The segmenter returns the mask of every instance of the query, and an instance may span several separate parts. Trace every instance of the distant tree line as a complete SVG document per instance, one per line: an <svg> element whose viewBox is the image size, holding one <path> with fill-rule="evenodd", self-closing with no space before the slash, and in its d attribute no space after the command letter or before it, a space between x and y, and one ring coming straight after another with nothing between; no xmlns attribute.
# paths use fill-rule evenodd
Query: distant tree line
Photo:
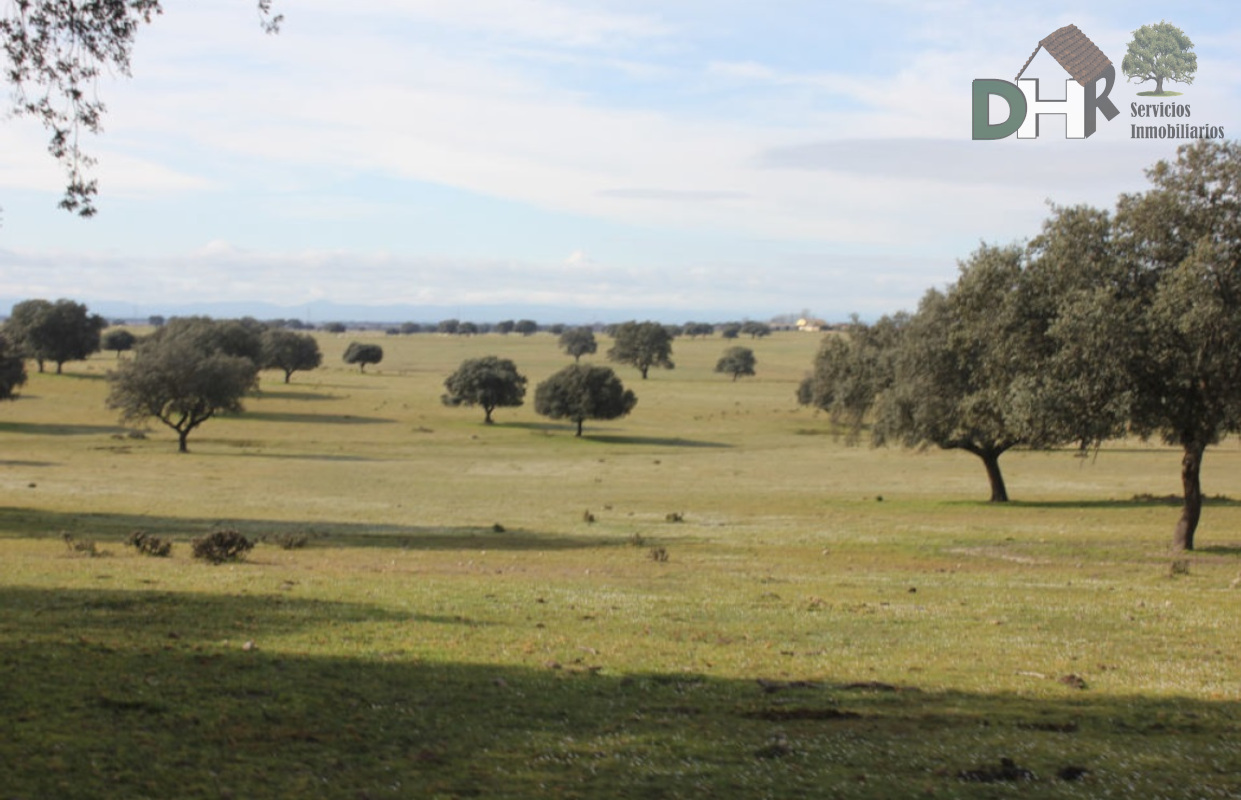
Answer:
<svg viewBox="0 0 1241 800"><path fill-rule="evenodd" d="M1180 147L1175 162L1161 161L1146 172L1152 188L1120 197L1113 212L1082 206L1053 208L1039 235L1024 246L981 245L960 267L958 279L944 290L929 289L915 312L891 315L869 325L855 320L845 335L826 338L799 393L800 401L824 409L857 436L868 424L872 442L963 450L982 459L995 502L1009 498L998 460L1013 447L1045 448L1073 443L1085 449L1120 435L1154 436L1181 448L1182 512L1172 535L1174 549L1191 550L1202 510L1201 467L1206 449L1230 433L1241 433L1241 147L1233 143L1203 141Z"/></svg>

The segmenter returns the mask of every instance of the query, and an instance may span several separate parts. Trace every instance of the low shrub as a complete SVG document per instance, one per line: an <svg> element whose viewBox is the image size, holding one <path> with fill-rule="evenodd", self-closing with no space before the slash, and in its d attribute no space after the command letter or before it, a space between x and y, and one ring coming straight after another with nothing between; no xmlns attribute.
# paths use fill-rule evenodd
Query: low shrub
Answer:
<svg viewBox="0 0 1241 800"><path fill-rule="evenodd" d="M171 555L172 544L141 530L134 530L127 540L127 544L135 548L140 554L156 557L167 557Z"/></svg>
<svg viewBox="0 0 1241 800"><path fill-rule="evenodd" d="M94 541L90 540L76 540L72 535L67 532L62 532L62 537L70 553L76 555L83 555L94 558L104 555L104 551L99 549Z"/></svg>
<svg viewBox="0 0 1241 800"><path fill-rule="evenodd" d="M287 550L299 549L305 547L309 543L310 533L303 531L285 531L277 534L271 537L275 544L281 548Z"/></svg>
<svg viewBox="0 0 1241 800"><path fill-rule="evenodd" d="M193 539L191 545L194 558L208 561L214 564L219 564L242 559L246 553L253 548L254 544L238 531L234 529L221 529L213 532L205 536Z"/></svg>

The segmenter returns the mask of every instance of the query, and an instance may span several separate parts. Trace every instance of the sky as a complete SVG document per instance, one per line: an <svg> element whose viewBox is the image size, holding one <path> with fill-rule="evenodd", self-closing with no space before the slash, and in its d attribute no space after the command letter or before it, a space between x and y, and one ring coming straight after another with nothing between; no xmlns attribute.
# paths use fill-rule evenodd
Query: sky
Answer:
<svg viewBox="0 0 1241 800"><path fill-rule="evenodd" d="M164 14L137 36L130 78L107 76L97 88L108 109L102 134L83 143L98 160L99 215L84 220L57 209L64 180L37 122L19 117L0 120L0 304L32 297L66 297L132 316L264 304L307 319L334 303L357 319L507 317L535 308L551 322L762 318L805 310L831 321L913 308L927 288L946 285L979 242L1020 242L1037 234L1049 204L1111 206L1120 193L1145 189L1144 170L1185 141L1131 139L1131 102L1188 104L1191 122L1241 136L1241 8L1233 3L1059 3L772 0L274 0L286 20L278 36L265 35L252 0L166 0ZM1063 118L1042 118L1038 139L971 140L971 84L977 77L1013 80L1040 39L1071 22L1118 66L1111 98L1122 113L1087 139L1065 139ZM1168 83L1183 96L1150 101L1118 71L1135 28L1167 19L1191 36L1199 65L1193 85ZM1043 52L1023 77L1038 77L1044 97L1063 97L1066 74Z"/></svg>

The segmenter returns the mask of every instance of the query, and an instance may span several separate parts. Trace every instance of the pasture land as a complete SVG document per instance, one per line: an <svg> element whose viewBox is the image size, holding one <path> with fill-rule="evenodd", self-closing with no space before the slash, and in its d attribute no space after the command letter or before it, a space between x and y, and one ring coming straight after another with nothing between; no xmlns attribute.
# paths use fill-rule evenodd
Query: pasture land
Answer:
<svg viewBox="0 0 1241 800"><path fill-rule="evenodd" d="M1179 508L1159 498L1179 492L1179 453L1150 443L1123 442L1081 459L1071 452L1011 453L1002 458L1013 503L989 506L982 464L967 454L848 448L822 415L796 405L794 393L820 337L786 332L754 343L759 376L736 381L710 371L729 341L677 339L674 371L616 369L640 400L630 418L586 425L584 440L529 409L534 386L568 362L550 336L322 336L326 367L292 379L270 372L244 415L210 421L190 436L188 456L162 427L133 439L104 406L111 353L30 380L18 402L0 405L0 796L17 798L318 797L1233 797L1241 795L1241 452L1233 441L1207 451L1200 549L1174 561L1167 548ZM482 410L441 406L442 381L465 357L510 357L530 379L526 407L496 409L497 425L482 426ZM263 540L244 562L214 567L190 559L188 540L223 526ZM351 339L376 340L385 359L362 374L339 359ZM137 529L175 541L172 558L144 558L123 543ZM96 545L96 557L65 547L64 535ZM282 550L280 536L305 536L305 548Z"/></svg>

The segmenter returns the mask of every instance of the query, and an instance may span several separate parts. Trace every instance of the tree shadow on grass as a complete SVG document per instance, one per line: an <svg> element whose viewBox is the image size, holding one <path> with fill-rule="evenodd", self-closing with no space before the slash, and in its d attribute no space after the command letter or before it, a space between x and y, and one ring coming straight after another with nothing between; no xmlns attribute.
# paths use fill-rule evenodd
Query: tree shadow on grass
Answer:
<svg viewBox="0 0 1241 800"><path fill-rule="evenodd" d="M394 419L352 415L323 414L288 412L265 412L248 411L237 414L226 415L221 418L233 420L264 422L281 422L311 424L361 425L396 423Z"/></svg>
<svg viewBox="0 0 1241 800"><path fill-rule="evenodd" d="M870 674L802 673L787 660L773 663L791 678L774 680L767 673L720 679L689 671L627 671L613 666L606 637L589 650L554 639L522 665L424 656L420 634L434 635L441 625L478 626L474 620L399 613L373 606L298 598L292 593L236 597L197 593L0 588L4 625L0 630L0 713L6 794L16 797L279 797L366 798L419 796L532 798L821 797L834 786L842 797L995 796L1188 798L1236 795L1241 786L1241 750L1233 745L1241 705L1236 701L1076 689L1052 683L1036 696L1003 692L972 693L876 683ZM398 624L408 638L392 637Z"/></svg>
<svg viewBox="0 0 1241 800"><path fill-rule="evenodd" d="M1192 553L1219 555L1236 557L1241 556L1241 545L1209 545L1207 546L1196 547Z"/></svg>
<svg viewBox="0 0 1241 800"><path fill-rule="evenodd" d="M589 423L584 429L581 440L608 444L669 447L702 448L732 448L731 444L673 437L653 437L612 434L593 432ZM573 435L576 431L576 426L572 424L545 422L507 422L495 424L495 428L504 428L523 429L548 433L557 431ZM597 425L594 430L599 431Z"/></svg>
<svg viewBox="0 0 1241 800"><path fill-rule="evenodd" d="M733 448L732 444L699 440L694 440L675 437L657 437L603 434L592 434L584 431L582 439L607 444L635 445L646 446L689 448Z"/></svg>
<svg viewBox="0 0 1241 800"><path fill-rule="evenodd" d="M43 467L58 466L59 462L36 461L24 460L0 460L0 467Z"/></svg>
<svg viewBox="0 0 1241 800"><path fill-rule="evenodd" d="M978 503L992 507L1035 508L1064 509L1074 509L1109 508L1126 509L1160 507L1179 508L1183 505L1183 499L1178 496L1137 496L1126 499L1116 499L1036 501L1011 500L1006 504ZM1240 500L1222 496L1203 498L1203 507L1234 507L1241 506Z"/></svg>
<svg viewBox="0 0 1241 800"><path fill-rule="evenodd" d="M552 534L524 530L518 527L497 531L491 526L433 526L372 524L326 520L289 520L277 521L230 518L185 518L138 514L94 513L77 513L0 506L0 538L59 538L65 531L80 539L87 539L103 543L123 543L136 529L181 543L221 528L233 528L252 539L274 538L283 534L308 535L310 547L366 547L423 550L463 550L546 551L628 546L623 539Z"/></svg>
<svg viewBox="0 0 1241 800"><path fill-rule="evenodd" d="M288 454L253 452L242 452L240 453L215 453L205 454L209 457L214 456L250 458L258 458L297 461L319 461L353 463L362 463L389 461L393 459L379 459L362 456L348 455L318 454L309 453L301 454Z"/></svg>
<svg viewBox="0 0 1241 800"><path fill-rule="evenodd" d="M575 431L575 426L561 423L551 422L497 422L489 427L500 429L507 429L526 430L549 433L554 432L567 432L571 433Z"/></svg>
<svg viewBox="0 0 1241 800"><path fill-rule="evenodd" d="M262 389L254 394L254 398L264 400L269 399L311 401L343 400L341 395L327 394L320 394L313 392L284 389L278 390Z"/></svg>
<svg viewBox="0 0 1241 800"><path fill-rule="evenodd" d="M13 433L33 435L58 436L69 436L111 434L124 434L128 429L119 426L90 425L78 424L34 423L22 422L0 421L0 433Z"/></svg>

